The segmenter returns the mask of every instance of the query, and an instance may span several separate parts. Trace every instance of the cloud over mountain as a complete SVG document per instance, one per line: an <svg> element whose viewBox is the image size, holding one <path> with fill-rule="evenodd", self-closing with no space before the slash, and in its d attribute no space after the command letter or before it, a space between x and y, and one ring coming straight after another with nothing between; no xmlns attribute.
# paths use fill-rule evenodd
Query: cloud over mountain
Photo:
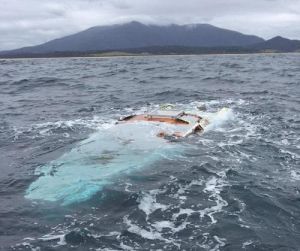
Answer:
<svg viewBox="0 0 300 251"><path fill-rule="evenodd" d="M27 0L1 0L0 17L0 50L17 48L18 47L34 45L48 41L52 39L74 33L96 25L107 25L119 23L123 23L135 20L153 24L166 24L175 23L179 24L198 23L208 23L222 27L239 31L244 33L253 34L267 38L279 35L291 38L300 39L300 1L290 0L255 0L251 1L229 0L220 0L216 1L206 0L188 0L184 1L174 0L153 0L151 1L145 0L53 0L49 1Z"/></svg>

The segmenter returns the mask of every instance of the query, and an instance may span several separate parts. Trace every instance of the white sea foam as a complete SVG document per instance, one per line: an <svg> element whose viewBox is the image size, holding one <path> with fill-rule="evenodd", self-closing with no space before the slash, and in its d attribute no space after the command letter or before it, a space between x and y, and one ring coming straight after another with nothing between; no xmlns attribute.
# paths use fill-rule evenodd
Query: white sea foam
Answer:
<svg viewBox="0 0 300 251"><path fill-rule="evenodd" d="M174 222L168 221L159 221L152 224L150 225L153 227L159 232L163 232L164 229L167 229L173 233L173 234L178 232L184 230L189 223L186 221L185 221L178 226L176 228Z"/></svg>
<svg viewBox="0 0 300 251"><path fill-rule="evenodd" d="M41 137L45 137L53 135L57 129L70 130L72 131L76 128L83 128L81 127L88 128L94 130L98 130L111 128L115 123L115 121L111 119L104 119L97 116L92 117L94 118L88 119L61 120L60 121L41 123L35 124L29 127L14 127L15 134L14 136L14 140L17 140L20 136L25 135L32 133L32 138ZM63 137L70 137L69 133L63 133Z"/></svg>
<svg viewBox="0 0 300 251"><path fill-rule="evenodd" d="M149 192L151 193L145 193L140 201L138 208L141 210L145 213L147 218L148 218L150 214L159 209L163 211L167 209L169 207L167 206L157 202L156 199L156 195L160 193L161 191L157 189L158 190L153 190Z"/></svg>
<svg viewBox="0 0 300 251"><path fill-rule="evenodd" d="M290 155L292 159L296 159L300 160L300 155L294 152L286 150L287 149L280 149L280 152Z"/></svg>
<svg viewBox="0 0 300 251"><path fill-rule="evenodd" d="M177 192L174 194L169 195L174 198L179 200L182 205L184 202L187 198L185 195L191 188L193 186L199 186L203 184L203 181L199 180L194 180L189 183L184 185L180 184L179 184Z"/></svg>
<svg viewBox="0 0 300 251"><path fill-rule="evenodd" d="M178 184L178 189L172 189L171 194L168 194L169 197L179 199L178 211L170 217L169 216L162 220L153 222L150 215L157 210L161 210L164 211L169 210L169 206L156 202L156 196L165 192L165 189L155 189L145 193L139 203L139 209L145 212L147 225L146 227L141 227L131 221L128 221L128 217L123 221L129 226L129 231L141 235L145 238L150 239L156 239L163 240L166 242L172 242L176 233L185 229L186 229L189 224L193 225L195 223L190 220L190 216L195 214L200 216L202 219L206 214L211 220L211 224L215 224L217 221L214 216L217 213L221 212L223 208L229 204L222 198L221 193L223 187L227 184L225 180L225 172L219 172L216 176L212 176L205 182L202 180L193 180L185 185ZM192 205L192 207L184 207L184 202L188 197L190 191L193 186L199 186L203 191L209 195L209 200L214 201L215 205L201 210L197 209L198 205ZM207 239L207 245L201 245L212 250L219 250L219 248L225 245L225 239L220 238L217 236L213 236L214 242L208 241ZM173 183L177 181L177 177L171 176L169 180ZM180 220L184 220L178 225L178 218L181 216L185 216ZM175 208L173 204L172 211Z"/></svg>
<svg viewBox="0 0 300 251"><path fill-rule="evenodd" d="M298 171L292 170L291 172L291 176L293 180L298 181L300 181L300 171Z"/></svg>
<svg viewBox="0 0 300 251"><path fill-rule="evenodd" d="M246 247L254 243L252 240L251 240L244 242L242 246L243 249L246 249Z"/></svg>
<svg viewBox="0 0 300 251"><path fill-rule="evenodd" d="M57 245L61 246L62 245L66 245L65 236L65 234L57 234L51 235L53 234L48 234L46 235L45 235L39 238L40 240L45 241L57 241Z"/></svg>
<svg viewBox="0 0 300 251"><path fill-rule="evenodd" d="M152 225L157 231L162 232L162 230L166 228L171 229L175 228L174 223L170 221L166 221L166 220L164 221L159 221L152 224Z"/></svg>
<svg viewBox="0 0 300 251"><path fill-rule="evenodd" d="M133 251L136 249L134 248L124 244L122 241L120 244L120 248L123 250ZM113 249L109 249L110 251ZM100 250L102 251L104 249Z"/></svg>
<svg viewBox="0 0 300 251"><path fill-rule="evenodd" d="M226 239L225 238L221 238L215 235L214 237L213 235L213 237L217 243L215 247L210 250L215 251L220 250L220 246L221 247L225 246L226 242L225 244Z"/></svg>
<svg viewBox="0 0 300 251"><path fill-rule="evenodd" d="M218 221L214 218L214 214L215 214L222 211L223 207L227 206L228 204L226 200L224 200L220 194L222 190L222 189L226 184L225 179L224 181L225 174L226 173L222 172L218 174L222 177L217 177L213 176L206 182L206 186L205 187L204 192L209 194L209 198L214 200L216 204L216 205L209 207L199 211L200 213L200 217L202 218L206 215L210 217L212 224L214 224Z"/></svg>
<svg viewBox="0 0 300 251"><path fill-rule="evenodd" d="M163 237L162 237L161 233L157 232L150 228L150 230L146 230L133 223L132 222L127 216L123 218L124 222L128 227L128 229L127 230L132 233L139 235L146 239L153 240L160 240L166 242L171 242L169 241Z"/></svg>
<svg viewBox="0 0 300 251"><path fill-rule="evenodd" d="M125 188L124 188L126 192L131 192L131 190L129 188L133 185L130 183L125 183Z"/></svg>
<svg viewBox="0 0 300 251"><path fill-rule="evenodd" d="M194 213L198 212L194 210L189 208L184 208L186 209L180 208L178 213L173 214L172 218L174 219L172 220L176 220L179 216L184 215L190 216L191 215Z"/></svg>
<svg viewBox="0 0 300 251"><path fill-rule="evenodd" d="M218 112L217 113L205 114L205 117L209 120L209 124L205 130L206 131L219 129L219 131L221 127L229 121L235 119L235 116L232 109L227 108L223 108Z"/></svg>
<svg viewBox="0 0 300 251"><path fill-rule="evenodd" d="M177 227L175 227L174 223L169 221L161 221L150 224L145 228L139 226L131 221L128 217L129 216L125 216L123 219L124 223L128 226L127 230L132 233L136 234L146 239L151 240L159 240L163 242L177 246L180 250L180 244L178 244L174 238L170 237L165 237L163 234L164 230L166 229L170 230L174 233L186 228L186 223L184 223Z"/></svg>

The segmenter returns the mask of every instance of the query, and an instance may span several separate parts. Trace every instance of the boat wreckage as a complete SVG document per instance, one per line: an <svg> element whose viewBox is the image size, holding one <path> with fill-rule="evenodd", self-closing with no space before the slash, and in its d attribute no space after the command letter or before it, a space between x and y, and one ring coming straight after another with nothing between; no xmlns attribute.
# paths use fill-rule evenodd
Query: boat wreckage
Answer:
<svg viewBox="0 0 300 251"><path fill-rule="evenodd" d="M84 201L93 197L106 186L112 184L117 178L153 165L155 162L165 158L170 159L186 150L187 144L170 144L170 141L177 141L177 139L184 139L190 135L200 133L207 129L208 121L212 127L217 119L226 120L231 110L224 108L217 112L212 116L208 113L204 113L199 116L197 111L189 113L172 109L160 109L143 114L131 115L120 119L116 125L102 128L96 131L88 137L75 145L70 151L65 152L58 158L36 168L35 173L37 177L30 185L26 191L25 198L32 200L40 200L61 203L61 205L67 205Z"/></svg>
<svg viewBox="0 0 300 251"><path fill-rule="evenodd" d="M124 117L119 119L118 123L123 123L138 122L142 121L158 123L166 123L176 125L176 131L171 133L166 131L160 131L157 135L158 137L167 138L165 139L172 138L183 138L187 137L192 134L199 133L203 132L205 127L209 124L208 120L196 114L182 111L170 110L156 110L146 114L132 115Z"/></svg>

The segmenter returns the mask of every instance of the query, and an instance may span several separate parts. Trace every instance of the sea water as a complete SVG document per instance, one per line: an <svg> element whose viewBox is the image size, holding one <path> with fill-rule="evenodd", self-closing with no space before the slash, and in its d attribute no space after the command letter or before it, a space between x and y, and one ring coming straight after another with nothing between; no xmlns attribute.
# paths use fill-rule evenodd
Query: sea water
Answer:
<svg viewBox="0 0 300 251"><path fill-rule="evenodd" d="M270 54L262 55L161 56L114 58L79 58L0 60L0 172L0 250L6 250L297 250L300 245L300 173L299 166L300 54ZM184 140L169 142L155 136L161 128L153 124L114 125L119 117L135 113L141 113L164 106L170 104L181 110L196 112L212 121L203 134L191 136ZM218 113L223 107L227 107L226 112Z"/></svg>

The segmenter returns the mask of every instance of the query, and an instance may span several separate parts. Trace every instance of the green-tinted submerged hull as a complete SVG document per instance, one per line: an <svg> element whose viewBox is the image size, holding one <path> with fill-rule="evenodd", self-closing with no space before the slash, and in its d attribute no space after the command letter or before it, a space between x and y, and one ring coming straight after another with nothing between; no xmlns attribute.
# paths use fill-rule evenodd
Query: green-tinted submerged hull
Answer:
<svg viewBox="0 0 300 251"><path fill-rule="evenodd" d="M26 192L26 198L34 200L57 201L66 204L83 201L89 199L105 186L113 181L115 177L143 168L160 159L174 151L179 147L178 144L173 144L155 136L161 128L156 123L135 123L131 124L120 124L107 129L100 130L92 135L87 139L78 144L75 148L48 164L37 169L35 173L41 175L29 187Z"/></svg>

